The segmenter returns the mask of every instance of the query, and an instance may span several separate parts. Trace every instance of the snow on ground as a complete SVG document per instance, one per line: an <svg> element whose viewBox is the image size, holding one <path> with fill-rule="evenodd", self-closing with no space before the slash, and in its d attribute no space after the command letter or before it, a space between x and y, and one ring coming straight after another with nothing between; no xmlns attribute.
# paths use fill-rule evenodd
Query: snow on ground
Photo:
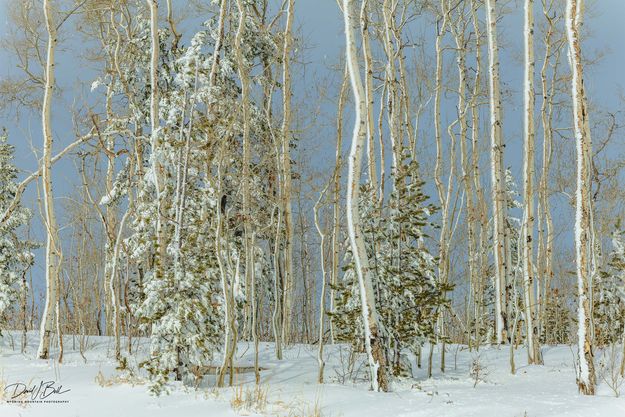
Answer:
<svg viewBox="0 0 625 417"><path fill-rule="evenodd" d="M474 387L475 380L470 375L470 367L479 355L459 346L448 347L446 373L439 371L439 351L435 349L435 372L433 378L427 380L425 367L415 371L415 378L395 381L392 393L369 392L367 383L362 380L366 370L360 361L356 365L357 382L343 382L348 361L347 347L326 346L326 384L317 384L317 346L295 345L285 350L283 361L275 360L271 343L261 343L262 390L266 393L267 401L237 408L235 399L252 395L254 388L254 373L243 373L236 376L235 387L213 389L214 377L205 378L199 390L173 384L170 394L159 397L151 396L139 378L121 378L115 362L111 360L112 340L106 337L89 337L84 361L78 351L78 338L66 337L63 364L35 359L37 335L30 332L27 353L21 354L18 347L21 335L14 333L14 350L9 336L5 335L0 346L0 387L5 391L0 404L0 417L35 416L56 417L144 417L216 417L241 415L350 417L493 416L585 416L625 416L625 399L616 397L605 383L600 384L597 397L585 397L577 393L573 363L574 353L569 346L544 347L545 366L525 366L525 352L521 350L516 353L517 375L509 374L509 348L481 348L478 361L484 373L483 380ZM50 395L46 400L69 401L58 403L7 403L16 381L38 386L41 381L54 381L54 387L68 392ZM238 366L249 366L253 360L253 347L243 342L239 347ZM138 351L145 354L146 340L141 340Z"/></svg>

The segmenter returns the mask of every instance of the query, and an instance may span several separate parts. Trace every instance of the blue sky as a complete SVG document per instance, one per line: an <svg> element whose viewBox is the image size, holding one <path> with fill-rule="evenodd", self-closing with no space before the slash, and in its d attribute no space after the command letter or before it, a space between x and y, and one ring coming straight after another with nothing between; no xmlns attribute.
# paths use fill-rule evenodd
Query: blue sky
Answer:
<svg viewBox="0 0 625 417"><path fill-rule="evenodd" d="M296 102L306 95L311 96L315 102L316 86L327 77L335 81L330 87L329 96L336 95L336 75L327 70L338 63L344 47L342 28L342 17L335 0L296 0L295 24L301 31L306 50L301 58L307 64L299 69L303 70L295 85ZM586 71L586 84L591 100L600 102L605 106L614 107L618 105L625 65L625 52L622 46L625 39L625 0L588 0L588 15L586 26L591 36L584 44L585 51L591 55L595 50L607 51L602 61ZM519 92L521 71L520 64L513 58L520 53L522 41L521 0L507 2L514 14L502 20L499 29L509 48L502 53L501 73L504 84L512 87L512 104L507 107L505 113L505 127L508 144L506 161L518 174L520 167L520 110L522 103ZM18 122L12 112L0 113L0 124L10 128L10 142L16 145L17 153L16 164L27 173L36 167L36 159L33 155L30 144L31 139L36 147L41 143L41 129L38 115L24 116ZM81 91L88 95L93 73L77 64L73 56L80 51L81 45L70 33L65 39L65 50L59 52L57 70L60 85L68 91L80 81L86 82ZM333 161L334 138L332 127L320 127L312 133L303 133L303 146L309 148L326 147L326 151L317 152L309 162L321 169ZM55 99L53 114L56 142L55 149L60 149L74 138L69 114L74 97L67 95ZM76 183L77 171L71 161L67 160L55 166L54 173L57 202L60 208L66 201ZM0 52L0 78L16 71L15 64L4 52ZM0 36L4 37L10 24L6 17L6 6L12 0L0 0ZM321 116L333 121L334 107L327 102L318 102ZM24 200L28 206L34 205L35 190L32 185ZM416 29L425 33L433 33L433 28L421 27ZM433 41L427 46L433 60ZM35 274L39 275L42 266L39 262L35 269ZM348 116L345 121L348 131L352 124ZM42 239L41 230L35 227L36 235ZM427 20L422 19L420 24L424 25ZM541 3L537 0L537 11ZM179 1L178 8L185 3Z"/></svg>

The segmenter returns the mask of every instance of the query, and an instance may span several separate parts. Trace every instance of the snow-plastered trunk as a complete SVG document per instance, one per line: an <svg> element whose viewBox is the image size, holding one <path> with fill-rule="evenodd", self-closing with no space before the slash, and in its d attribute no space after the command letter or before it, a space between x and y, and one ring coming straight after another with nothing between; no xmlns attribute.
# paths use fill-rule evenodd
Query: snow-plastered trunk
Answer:
<svg viewBox="0 0 625 417"><path fill-rule="evenodd" d="M576 0L567 0L566 9L566 26L569 55L569 61L572 75L571 83L573 106L573 118L576 147L577 172L576 179L577 185L575 199L575 246L578 299L578 387L581 393L588 395L594 395L596 382L592 341L590 331L590 323L592 319L589 297L590 282L592 275L591 216L590 193L590 168L591 140L587 126L587 111L584 98L583 69L580 39L580 22L582 15L582 4Z"/></svg>
<svg viewBox="0 0 625 417"><path fill-rule="evenodd" d="M368 358L372 390L387 391L388 387L384 347L381 336L381 330L377 313L370 267L364 239L361 229L359 208L358 206L362 156L366 135L366 121L363 117L366 113L366 107L364 89L359 69L356 45L354 35L352 9L353 0L343 0L343 7L346 43L346 57L355 104L355 120L351 148L348 160L348 174L346 204L347 212L348 233L360 289L360 293L365 339L365 345Z"/></svg>

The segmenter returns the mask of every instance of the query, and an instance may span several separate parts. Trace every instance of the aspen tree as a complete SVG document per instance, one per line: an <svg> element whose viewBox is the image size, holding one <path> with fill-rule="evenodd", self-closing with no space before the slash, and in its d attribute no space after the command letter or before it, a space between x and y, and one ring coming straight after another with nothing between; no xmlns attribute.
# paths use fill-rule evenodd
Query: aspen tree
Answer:
<svg viewBox="0 0 625 417"><path fill-rule="evenodd" d="M343 115L345 104L349 80L349 75L347 67L345 65L337 109L336 130L336 136L337 140L335 154L335 166L333 174L333 212L331 250L332 254L330 303L329 311L334 314L335 290L338 280L340 265L340 260L339 258L341 237L340 212L341 207L340 196L341 191L342 153L343 121ZM330 319L330 343L335 344L335 330L333 321Z"/></svg>
<svg viewBox="0 0 625 417"><path fill-rule="evenodd" d="M251 241L253 232L252 227L251 197L250 190L251 175L250 171L251 155L249 116L250 98L250 91L249 68L242 50L243 46L242 41L245 34L245 27L247 16L247 9L240 0L237 0L237 7L240 15L239 26L235 42L235 51L239 78L241 81L241 101L243 124L243 144L242 167L242 194L244 237L245 243L245 281L247 290L251 288L252 270L255 264L254 255L254 249ZM252 313L250 309L253 303L251 298L255 295L250 291L247 291L246 316L245 325L251 324Z"/></svg>
<svg viewBox="0 0 625 417"><path fill-rule="evenodd" d="M397 178L397 171L402 160L401 154L402 148L402 138L400 132L399 119L401 108L398 102L398 90L396 76L396 65L395 67L396 53L392 40L393 14L392 5L390 0L384 0L382 7L383 25L383 43L387 61L385 67L385 79L388 120L388 130L391 147L391 177Z"/></svg>
<svg viewBox="0 0 625 417"><path fill-rule="evenodd" d="M286 24L284 32L284 41L282 53L282 59L283 71L282 75L283 109L283 119L281 132L282 140L282 147L281 151L283 175L282 203L284 214L285 239L284 244L284 257L285 267L283 297L282 337L285 344L289 344L289 335L291 315L291 308L294 284L293 269L293 223L291 193L291 155L290 151L291 137L291 83L290 58L292 43L292 30L294 11L294 0L287 0L286 19Z"/></svg>
<svg viewBox="0 0 625 417"><path fill-rule="evenodd" d="M447 9L446 0L440 0L440 17L441 23L439 28L437 22L437 33L435 42L436 60L434 108L434 123L436 150L436 159L434 171L434 180L441 208L441 227L439 238L438 276L439 282L444 282L447 278L448 266L449 264L447 255L448 243L447 245L448 225L448 202L442 178L443 152L441 120L441 93L443 86L443 49L441 44L445 34L449 15ZM432 377L432 364L434 344L430 343L428 362L428 378ZM439 324L441 319L437 319Z"/></svg>
<svg viewBox="0 0 625 417"><path fill-rule="evenodd" d="M322 201L324 198L328 189L332 183L332 178L330 178L321 192L313 208L314 223L320 238L320 257L321 275L322 279L320 296L319 319L319 326L318 341L319 345L317 357L318 365L318 383L324 383L324 374L325 362L323 358L324 348L324 324L326 312L325 307L326 289L327 285L326 280L326 266L325 251L326 233L320 223L319 214Z"/></svg>
<svg viewBox="0 0 625 417"><path fill-rule="evenodd" d="M159 109L159 100L158 77L159 55L160 45L158 31L158 0L146 0L150 11L150 31L151 47L150 70L150 105L151 151L150 160L152 173L152 179L155 189L155 196L157 213L156 220L156 238L157 248L155 262L155 269L154 273L158 280L163 274L163 270L166 254L166 245L163 231L165 220L162 213L161 200L162 185L160 177L162 169L159 159L158 130L160 126Z"/></svg>
<svg viewBox="0 0 625 417"><path fill-rule="evenodd" d="M363 0L360 13L360 25L363 48L365 80L365 90L367 110L366 114L367 124L367 133L368 179L374 188L378 188L377 175L374 141L374 115L373 106L375 101L373 85L373 65L371 45L369 33L369 19L368 0Z"/></svg>
<svg viewBox="0 0 625 417"><path fill-rule="evenodd" d="M451 29L455 40L456 48L456 59L458 75L458 119L460 127L459 135L461 159L461 165L462 181L464 188L465 196L468 243L467 249L469 272L469 284L475 296L475 290L478 286L477 282L479 278L477 267L478 256L477 251L476 237L477 221L476 210L474 206L474 200L473 183L471 175L471 166L468 155L468 130L466 114L468 105L466 97L467 74L466 59L466 41L464 31L465 21L464 16L460 15L457 22L451 25ZM469 345L471 346L470 336L469 338ZM474 319L477 321L477 314Z"/></svg>
<svg viewBox="0 0 625 417"><path fill-rule="evenodd" d="M237 0L236 5L239 17L234 44L234 50L236 57L239 77L242 84L243 139L243 204L244 216L249 217L249 185L250 175L249 170L250 154L248 109L249 111L249 83L246 65L243 55L242 44L245 32L248 9L242 0ZM238 331L236 321L234 290L234 282L229 283L223 257L222 252L228 253L227 247L230 243L226 241L223 249L221 243L217 242L218 255L225 301L227 305L226 310L226 337L223 362L218 378L218 386L223 387L226 370L230 371L230 386L233 382L233 371L234 363L233 359L237 348ZM250 270L253 266L253 258L251 254L252 247L250 242L252 235L250 219L246 218L244 222L246 267L246 281L251 278ZM223 227L221 212L218 216L218 241L222 240L221 231ZM218 168L220 187L222 182L221 171L224 155L221 154ZM239 258L237 260L235 275L239 273ZM229 256L225 256L226 265L230 262Z"/></svg>
<svg viewBox="0 0 625 417"><path fill-rule="evenodd" d="M575 244L578 297L578 357L577 382L580 393L587 395L594 395L596 382L592 339L590 331L592 317L589 298L590 294L590 281L593 273L592 268L591 224L590 175L591 138L588 128L588 117L585 97L580 32L581 21L583 14L583 0L567 0L566 9L566 24L569 58L572 76L571 83L573 106L573 118L576 146L576 157L577 161L575 207Z"/></svg>
<svg viewBox="0 0 625 417"><path fill-rule="evenodd" d="M363 148L366 135L366 107L363 83L360 75L353 24L353 0L343 0L343 8L346 43L346 56L356 111L351 148L348 161L347 202L346 200L348 232L359 284L363 323L365 335L365 345L368 358L372 390L388 391L388 386L384 347L381 337L381 331L378 314L376 308L370 267L363 234L361 230L359 209L358 205L359 199L360 176Z"/></svg>
<svg viewBox="0 0 625 417"><path fill-rule="evenodd" d="M509 250L506 230L505 215L507 208L503 159L504 147L502 136L502 119L499 68L499 55L497 37L497 21L496 0L485 0L487 23L486 29L488 42L489 70L489 96L490 118L491 154L491 186L493 208L492 212L493 222L493 240L495 267L495 318L496 340L498 344L505 343L504 336L506 332L504 318L505 312L503 295L505 287L509 282Z"/></svg>
<svg viewBox="0 0 625 417"><path fill-rule="evenodd" d="M44 216L47 235L46 240L46 295L40 331L40 340L37 357L41 359L49 358L50 336L54 328L54 316L58 295L58 285L62 255L54 204L51 173L53 136L51 122L51 110L55 81L55 53L57 41L56 24L53 19L53 13L51 0L44 0L43 5L46 28L48 35L45 75L44 95L42 109L42 125L44 141L43 146L42 173L44 205Z"/></svg>
<svg viewBox="0 0 625 417"><path fill-rule="evenodd" d="M484 280L486 279L488 266L487 257L488 220L486 202L481 181L479 162L479 156L480 152L479 147L479 98L481 93L482 71L482 56L481 52L482 42L482 35L478 18L477 13L480 6L476 0L472 0L471 7L471 18L475 35L475 66L476 68L470 106L471 108L471 151L472 179L476 192L476 216L479 216L479 239L478 244L479 260L477 288L475 290L476 313L475 328L478 350L481 340L481 333L482 331L481 322L484 315Z"/></svg>
<svg viewBox="0 0 625 417"><path fill-rule="evenodd" d="M550 207L548 183L552 161L553 149L553 128L552 124L554 103L553 98L556 92L557 77L563 42L559 40L554 41L555 27L557 20L556 16L550 16L554 1L552 0L549 4L543 3L543 14L547 23L547 30L544 38L545 48L543 64L541 68L541 88L543 99L541 105L541 124L543 133L542 164L541 177L538 190L539 204L539 227L537 268L542 279L542 292L538 292L537 303L540 309L539 318L539 334L543 334L546 309L549 302L547 296L550 292L551 281L553 277L553 250L554 228ZM548 70L551 65L552 69L551 81L548 78Z"/></svg>
<svg viewBox="0 0 625 417"><path fill-rule="evenodd" d="M534 191L533 187L535 174L535 137L534 116L535 98L534 83L535 69L534 46L534 0L525 0L524 7L525 16L524 27L524 164L523 168L524 176L524 186L522 239L522 262L527 350L529 364L542 364L540 349L534 287L535 275L533 246L534 238Z"/></svg>
<svg viewBox="0 0 625 417"><path fill-rule="evenodd" d="M446 33L450 14L446 0L441 0L440 7L440 18L442 22L438 30L435 43L436 57L435 116L436 159L434 179L441 207L441 225L439 238L438 279L442 286L447 285L449 280L450 262L449 258L453 228L454 209L451 204L454 178L456 174L455 136L453 129L460 119L453 121L448 127L448 133L450 138L449 173L446 187L443 183L442 169L443 165L443 152L441 118L441 93L443 86L443 63L444 59L442 42ZM438 310L438 336L444 337L444 311ZM432 366L433 344L430 344L430 348L428 364L428 377L432 376ZM444 372L445 344L443 340L441 351L441 371ZM458 109L463 114L465 109Z"/></svg>

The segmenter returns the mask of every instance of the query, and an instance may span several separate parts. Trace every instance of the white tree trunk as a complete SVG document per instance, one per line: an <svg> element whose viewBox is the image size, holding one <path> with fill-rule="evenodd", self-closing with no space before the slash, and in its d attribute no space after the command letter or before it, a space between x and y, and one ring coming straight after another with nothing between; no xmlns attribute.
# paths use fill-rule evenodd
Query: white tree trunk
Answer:
<svg viewBox="0 0 625 417"><path fill-rule="evenodd" d="M294 288L293 265L293 228L291 194L291 163L290 148L291 98L291 87L290 58L292 39L292 30L294 11L294 0L288 0L287 7L287 16L282 57L283 61L283 111L282 136L282 155L283 181L282 204L284 212L285 235L284 248L285 272L284 276L282 338L284 344L289 344L289 336L291 312L292 295Z"/></svg>
<svg viewBox="0 0 625 417"><path fill-rule="evenodd" d="M533 38L534 25L533 8L534 0L525 0L524 53L525 51L524 95L524 188L523 219L522 264L524 291L524 302L528 360L528 364L538 364L542 363L540 352L535 302L534 281L533 242L534 238L534 191L533 187L535 172L535 134L534 117L535 95L534 86L535 64Z"/></svg>
<svg viewBox="0 0 625 417"><path fill-rule="evenodd" d="M326 310L325 308L326 290L327 285L326 280L326 261L325 252L326 232L320 223L319 212L322 201L329 187L332 183L334 179L330 178L324 188L321 192L313 208L314 222L315 226L320 238L320 259L321 275L322 279L321 286L319 310L319 320L318 345L319 343L317 358L319 368L318 369L318 383L322 384L324 381L324 374L325 362L323 357L324 349L325 314Z"/></svg>
<svg viewBox="0 0 625 417"><path fill-rule="evenodd" d="M250 135L249 112L249 98L250 90L249 69L242 52L242 43L245 32L245 21L247 18L247 11L245 6L241 0L237 0L237 7L239 11L239 25L235 42L235 49L238 71L238 75L241 82L241 102L243 122L243 133L242 137L243 143L242 168L242 202L245 248L245 273L246 295L244 334L249 333L248 325L251 327L252 316L251 307L253 303L252 298L251 286L252 270L255 264L254 255L254 249L251 242L252 236L252 219L250 186L252 181L250 172L251 152Z"/></svg>
<svg viewBox="0 0 625 417"><path fill-rule="evenodd" d="M373 107L375 98L373 91L373 64L369 32L369 21L368 0L364 0L361 5L360 18L360 23L364 60L366 108L367 126L367 138L368 174L372 189L377 189L378 187L374 140L374 116Z"/></svg>
<svg viewBox="0 0 625 417"><path fill-rule="evenodd" d="M542 334L544 324L546 308L548 301L547 297L553 276L553 224L549 199L548 182L552 156L552 144L553 130L552 126L553 108L553 98L555 94L556 82L561 48L554 45L553 37L555 29L555 24L552 20L548 20L548 28L544 38L545 44L544 58L541 70L541 87L543 98L541 105L541 121L543 133L542 162L541 179L539 185L539 223L542 227L539 227L538 263L538 269L542 282L541 291L537 291L538 297L537 303L540 310L539 317L539 334ZM543 14L548 17L551 11L543 4ZM549 84L547 71L552 66L552 76ZM552 51L555 47L555 58L551 59Z"/></svg>
<svg viewBox="0 0 625 417"><path fill-rule="evenodd" d="M386 377L384 348L381 340L379 320L376 308L370 267L365 244L360 225L359 196L362 156L366 134L366 121L363 117L366 113L365 94L359 69L356 45L354 37L352 9L352 0L343 0L343 8L345 28L347 64L356 107L354 128L350 153L348 160L348 168L347 195L346 199L348 232L360 289L362 314L365 336L365 345L369 363L372 390L388 390L388 383Z"/></svg>
<svg viewBox="0 0 625 417"><path fill-rule="evenodd" d="M50 336L54 329L54 322L55 308L58 296L57 284L59 277L62 255L58 232L58 228L54 206L51 174L53 137L50 118L55 79L55 50L57 42L56 24L53 20L50 0L44 0L43 4L46 27L48 35L44 94L42 110L42 126L44 140L43 144L42 173L45 224L47 233L45 254L46 258L46 295L40 331L40 342L37 355L40 359L49 359Z"/></svg>
<svg viewBox="0 0 625 417"><path fill-rule="evenodd" d="M576 268L578 283L578 387L583 394L594 395L596 382L593 353L592 340L590 332L591 312L589 297L590 281L592 274L591 218L590 193L590 170L591 138L587 128L588 122L584 97L583 72L580 38L580 25L582 17L582 4L576 0L567 0L566 17L567 38L569 51L569 60L572 76L573 117L576 144L577 162L577 188L576 193L575 240Z"/></svg>
<svg viewBox="0 0 625 417"><path fill-rule="evenodd" d="M486 0L487 32L489 59L489 89L491 153L491 171L493 210L493 238L495 269L495 312L496 338L498 345L505 342L504 316L505 312L503 301L503 291L508 282L508 263L507 256L510 252L506 246L506 228L505 221L507 208L503 159L502 125L498 50L496 20L496 0Z"/></svg>

